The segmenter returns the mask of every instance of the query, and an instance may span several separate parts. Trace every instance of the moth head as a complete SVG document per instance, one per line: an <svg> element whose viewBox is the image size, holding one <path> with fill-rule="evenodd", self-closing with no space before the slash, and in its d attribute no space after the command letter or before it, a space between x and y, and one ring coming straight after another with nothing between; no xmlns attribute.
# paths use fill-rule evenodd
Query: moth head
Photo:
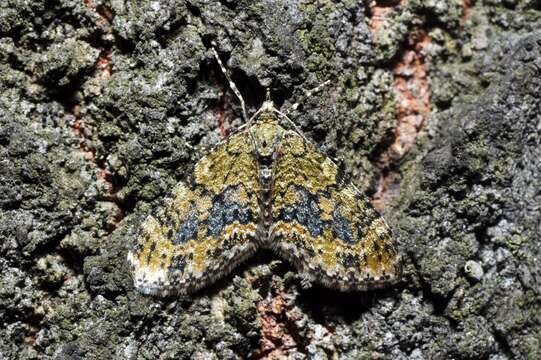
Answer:
<svg viewBox="0 0 541 360"><path fill-rule="evenodd" d="M266 95L265 100L262 105L259 111L263 113L268 113L270 114L274 112L276 108L275 107L273 101L271 100L270 93L270 89L267 88L266 91Z"/></svg>

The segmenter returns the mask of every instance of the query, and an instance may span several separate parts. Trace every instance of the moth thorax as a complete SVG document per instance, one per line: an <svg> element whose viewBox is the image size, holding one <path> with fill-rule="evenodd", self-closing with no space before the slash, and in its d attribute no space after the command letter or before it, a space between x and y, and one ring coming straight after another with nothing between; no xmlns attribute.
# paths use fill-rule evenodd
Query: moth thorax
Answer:
<svg viewBox="0 0 541 360"><path fill-rule="evenodd" d="M260 161L263 162L267 160L272 160L272 157L278 147L280 142L283 129L275 122L261 122L254 126L256 128L252 132L252 137L255 143L255 149Z"/></svg>

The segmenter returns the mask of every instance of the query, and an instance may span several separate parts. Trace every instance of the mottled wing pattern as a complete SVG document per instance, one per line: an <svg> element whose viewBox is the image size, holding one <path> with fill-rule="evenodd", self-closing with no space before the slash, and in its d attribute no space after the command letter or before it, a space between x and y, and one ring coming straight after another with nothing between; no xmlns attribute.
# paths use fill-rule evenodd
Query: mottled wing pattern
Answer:
<svg viewBox="0 0 541 360"><path fill-rule="evenodd" d="M240 132L218 146L195 165L192 177L187 184L179 183L162 206L146 218L140 229L136 246L128 255L136 288L143 293L163 296L190 293L208 284L227 273L236 265L254 252L256 248L255 239L259 214L258 196L260 189L258 178L258 164L253 155L253 147L247 132Z"/></svg>
<svg viewBox="0 0 541 360"><path fill-rule="evenodd" d="M381 287L397 280L400 274L400 260L389 229L383 218L375 211L364 196L351 183L341 181L336 165L313 145L293 131L287 131L283 137L273 171L274 179L271 199L273 223L270 231L269 246L297 266L300 272L310 281L315 281L340 290L362 290Z"/></svg>

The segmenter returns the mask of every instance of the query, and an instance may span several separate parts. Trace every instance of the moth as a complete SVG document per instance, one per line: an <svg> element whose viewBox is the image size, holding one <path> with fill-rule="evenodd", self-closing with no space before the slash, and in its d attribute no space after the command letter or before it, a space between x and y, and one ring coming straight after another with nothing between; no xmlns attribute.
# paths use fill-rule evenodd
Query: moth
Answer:
<svg viewBox="0 0 541 360"><path fill-rule="evenodd" d="M135 246L129 252L127 257L136 289L142 293L160 296L179 295L193 293L227 274L261 248L268 248L295 266L301 276L303 286L308 286L313 282L344 291L365 290L383 287L400 279L401 267L400 256L388 225L359 190L340 174L335 163L299 132L286 114L278 110L267 95L267 100L245 124L196 163L186 181L177 184L161 206L153 211L140 226ZM243 114L246 120L245 102L213 47L214 55L231 88L241 102Z"/></svg>

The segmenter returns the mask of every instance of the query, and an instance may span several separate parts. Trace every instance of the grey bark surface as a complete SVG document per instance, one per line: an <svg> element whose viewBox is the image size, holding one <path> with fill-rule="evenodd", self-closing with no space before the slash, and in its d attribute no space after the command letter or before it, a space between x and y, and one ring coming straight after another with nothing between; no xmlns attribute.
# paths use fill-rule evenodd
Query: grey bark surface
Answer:
<svg viewBox="0 0 541 360"><path fill-rule="evenodd" d="M541 4L537 1L397 1L378 1L374 4L392 11L376 34L369 26L375 5L356 1L226 1L10 0L0 3L0 338L0 359L310 358L356 359L360 358L427 359L442 358L541 359L541 31ZM399 241L404 260L404 281L385 290L345 294L316 286L305 290L290 263L263 252L211 287L185 299L156 299L133 292L125 255L141 219L225 133L242 124L240 108L212 56L210 45L213 40L252 112L263 102L267 86L277 104L286 107L301 98L304 92L331 78L331 88L312 97L290 115L307 136L340 165L369 197L376 193L382 174L396 174L384 202L384 214ZM430 90L430 110L413 147L403 158L380 161L393 142L401 114L394 70L405 51L414 49L419 32L431 39L421 52Z"/></svg>

